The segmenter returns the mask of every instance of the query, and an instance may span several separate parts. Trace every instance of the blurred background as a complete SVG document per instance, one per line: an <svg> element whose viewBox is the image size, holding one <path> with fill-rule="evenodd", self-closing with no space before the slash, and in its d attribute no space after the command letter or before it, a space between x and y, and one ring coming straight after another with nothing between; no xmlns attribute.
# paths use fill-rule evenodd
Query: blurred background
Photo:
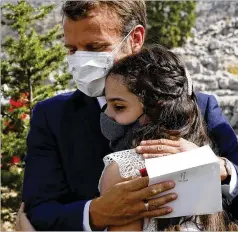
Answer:
<svg viewBox="0 0 238 232"><path fill-rule="evenodd" d="M24 164L23 160L26 153L26 141L32 109L36 103L57 94L72 91L75 87L71 77L67 72L67 64L65 59L66 51L63 46L63 37L61 25L61 15L60 11L63 1L58 0L50 1L30 0L26 1L2 0L1 5L1 110L1 138L2 142L1 153L1 224L3 230L13 230L14 226L16 213L21 201L21 193ZM215 95L227 118L238 135L238 2L226 0L222 1L185 1L181 2L167 1L147 1L148 29L146 44L159 43L171 49L182 56L191 75L195 90Z"/></svg>

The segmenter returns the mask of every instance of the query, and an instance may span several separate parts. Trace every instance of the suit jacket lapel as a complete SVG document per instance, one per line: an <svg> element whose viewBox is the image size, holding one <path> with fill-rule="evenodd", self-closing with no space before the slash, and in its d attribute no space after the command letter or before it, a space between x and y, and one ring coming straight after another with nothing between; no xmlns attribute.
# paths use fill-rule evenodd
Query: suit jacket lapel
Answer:
<svg viewBox="0 0 238 232"><path fill-rule="evenodd" d="M97 185L103 168L103 164L102 157L109 153L108 142L101 134L99 121L100 113L100 108L96 99L88 97L78 91L76 91L70 100L65 104L61 125L61 142L63 166L66 171L66 175L72 192L76 195L78 199L89 199L98 195Z"/></svg>

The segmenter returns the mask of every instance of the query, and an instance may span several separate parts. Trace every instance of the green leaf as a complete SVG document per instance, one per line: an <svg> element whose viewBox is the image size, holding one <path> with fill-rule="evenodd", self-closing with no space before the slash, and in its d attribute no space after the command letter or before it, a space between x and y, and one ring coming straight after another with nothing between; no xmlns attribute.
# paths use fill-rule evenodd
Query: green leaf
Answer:
<svg viewBox="0 0 238 232"><path fill-rule="evenodd" d="M166 47L170 48L179 46L183 45L186 40L188 36L191 36L191 29L194 25L195 21L195 13L196 1L146 1L147 8L148 24L148 30L147 34L146 43L149 44L154 43L155 41Z"/></svg>

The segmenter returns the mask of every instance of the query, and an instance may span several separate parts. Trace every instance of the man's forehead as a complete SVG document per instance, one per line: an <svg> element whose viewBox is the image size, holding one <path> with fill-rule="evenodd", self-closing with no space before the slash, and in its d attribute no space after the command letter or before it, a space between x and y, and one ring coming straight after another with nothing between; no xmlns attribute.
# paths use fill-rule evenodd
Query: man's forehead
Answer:
<svg viewBox="0 0 238 232"><path fill-rule="evenodd" d="M98 13L96 14L97 13L93 14L88 17L80 19L76 21L74 21L66 17L65 18L63 22L64 32L66 41L71 44L77 41L83 44L87 42L87 43L99 41L114 41L120 39L121 35L120 30L120 24L119 20L109 18L104 15Z"/></svg>
<svg viewBox="0 0 238 232"><path fill-rule="evenodd" d="M117 42L117 40L120 40L119 32L118 34L117 31L113 30L110 30L110 28L105 29L105 28L100 27L96 28L92 27L88 27L83 30L78 31L78 34L77 32L70 35L70 33L67 33L65 30L65 37L64 35L65 43L68 44L74 45L76 44L80 45L81 44L82 46L88 44L93 44L108 43L108 45Z"/></svg>
<svg viewBox="0 0 238 232"><path fill-rule="evenodd" d="M89 18L87 22L83 28L82 26L82 32L86 33L89 32L91 33L92 32L99 34L103 34L102 35L106 33L114 34L118 34L119 30L120 31L117 25L118 24L113 23L112 20L101 20L101 18L93 17L95 18Z"/></svg>

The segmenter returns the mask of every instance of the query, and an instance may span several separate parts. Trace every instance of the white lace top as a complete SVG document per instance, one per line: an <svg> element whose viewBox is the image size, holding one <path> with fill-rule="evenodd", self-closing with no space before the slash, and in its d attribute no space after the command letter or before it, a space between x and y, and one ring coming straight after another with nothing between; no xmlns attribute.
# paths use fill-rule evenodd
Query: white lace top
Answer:
<svg viewBox="0 0 238 232"><path fill-rule="evenodd" d="M122 178L126 178L132 176L136 176L139 170L145 167L145 163L144 160L141 155L137 154L134 149L130 149L132 150L126 150L118 152L112 153L104 157L103 161L104 161L105 166L100 179L99 182L99 192L101 189L101 180L103 176L105 170L108 166L114 162L118 164L120 174ZM157 223L156 219L151 219L145 218L144 221L143 227L143 231L156 231L157 229ZM183 231L199 231L199 230L196 225L192 222L186 222L181 225Z"/></svg>

